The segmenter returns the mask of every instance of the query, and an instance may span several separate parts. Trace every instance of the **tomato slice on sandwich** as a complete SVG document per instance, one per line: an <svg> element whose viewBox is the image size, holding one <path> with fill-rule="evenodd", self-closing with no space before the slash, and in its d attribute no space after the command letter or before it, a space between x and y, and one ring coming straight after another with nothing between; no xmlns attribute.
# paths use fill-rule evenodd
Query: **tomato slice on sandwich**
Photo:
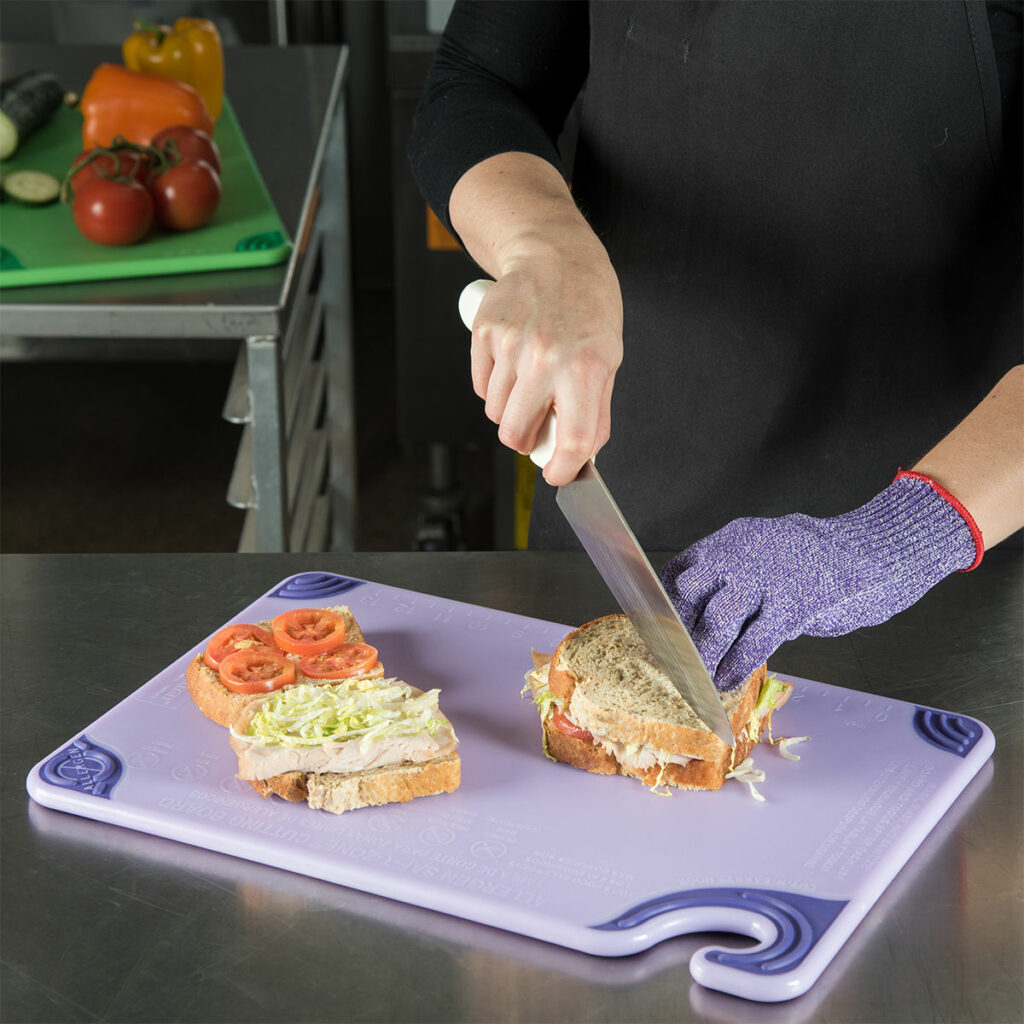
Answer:
<svg viewBox="0 0 1024 1024"><path fill-rule="evenodd" d="M218 631L209 642L204 653L204 662L209 668L216 671L224 657L238 650L260 647L275 649L273 636L266 630L253 624L239 623L229 625Z"/></svg>
<svg viewBox="0 0 1024 1024"><path fill-rule="evenodd" d="M219 668L220 680L225 687L233 692L243 694L254 694L273 691L296 682L296 665L278 650L271 647L254 647L235 651L227 655L221 662Z"/></svg>
<svg viewBox="0 0 1024 1024"><path fill-rule="evenodd" d="M377 664L378 656L377 649L368 644L359 642L346 642L333 650L324 653L307 655L299 661L299 670L306 676L322 679L335 679L355 677L367 673Z"/></svg>
<svg viewBox="0 0 1024 1024"><path fill-rule="evenodd" d="M582 728L575 723L557 707L553 707L551 713L552 723L554 727L567 736L587 742L594 743L594 738L591 732Z"/></svg>
<svg viewBox="0 0 1024 1024"><path fill-rule="evenodd" d="M314 608L301 608L287 611L274 618L272 623L274 640L283 651L302 656L324 653L338 647L345 642L346 625L343 618L330 610Z"/></svg>

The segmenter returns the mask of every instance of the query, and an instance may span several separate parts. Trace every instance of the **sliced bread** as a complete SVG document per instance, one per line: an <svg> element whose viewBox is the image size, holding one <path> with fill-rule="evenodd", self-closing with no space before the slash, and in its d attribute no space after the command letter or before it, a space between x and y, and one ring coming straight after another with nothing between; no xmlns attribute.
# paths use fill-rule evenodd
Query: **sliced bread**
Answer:
<svg viewBox="0 0 1024 1024"><path fill-rule="evenodd" d="M337 814L361 807L406 802L418 797L454 792L459 786L461 779L461 763L458 753L451 753L431 761L370 769L365 771L341 775L328 773L306 776L309 807Z"/></svg>
<svg viewBox="0 0 1024 1024"><path fill-rule="evenodd" d="M264 797L276 795L292 802L307 802L311 808L340 813L361 807L408 801L417 797L452 792L460 786L461 764L458 753L450 753L430 761L381 767L348 774L292 772L282 774L269 779L251 781L253 788Z"/></svg>
<svg viewBox="0 0 1024 1024"><path fill-rule="evenodd" d="M721 696L737 741L734 752L707 728L657 665L625 615L617 614L595 619L569 634L557 648L548 667L547 684L556 705L579 730L587 730L595 739L570 735L558 727L550 710L543 720L546 749L553 758L598 774L623 774L641 778L646 785L666 784L686 789L719 789L728 771L747 757L758 738L765 715L754 716L755 705L767 676L765 666L760 667L738 688ZM646 760L627 756L626 751L648 751ZM788 695L787 691L775 702L778 707ZM672 755L683 763L667 760L665 755Z"/></svg>

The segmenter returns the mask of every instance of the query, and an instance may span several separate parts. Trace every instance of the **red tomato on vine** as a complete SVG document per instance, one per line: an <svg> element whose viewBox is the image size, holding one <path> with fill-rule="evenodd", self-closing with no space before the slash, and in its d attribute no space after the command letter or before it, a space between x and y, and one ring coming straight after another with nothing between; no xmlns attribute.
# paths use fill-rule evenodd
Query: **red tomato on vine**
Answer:
<svg viewBox="0 0 1024 1024"><path fill-rule="evenodd" d="M75 193L72 203L73 219L80 232L87 238L99 244L114 246L130 245L140 241L150 230L154 217L154 203L147 189L137 180L115 180L99 177L85 182Z"/></svg>
<svg viewBox="0 0 1024 1024"><path fill-rule="evenodd" d="M185 231L200 227L212 217L220 201L221 187L219 175L210 164L203 160L184 159L151 178L149 184L156 220L162 227L177 231Z"/></svg>

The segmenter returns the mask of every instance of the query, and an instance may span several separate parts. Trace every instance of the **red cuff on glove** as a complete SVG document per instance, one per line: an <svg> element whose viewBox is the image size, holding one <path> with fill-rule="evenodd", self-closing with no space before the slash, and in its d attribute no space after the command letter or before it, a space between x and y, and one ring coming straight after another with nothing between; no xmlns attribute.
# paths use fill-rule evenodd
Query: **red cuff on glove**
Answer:
<svg viewBox="0 0 1024 1024"><path fill-rule="evenodd" d="M981 531L972 515L956 496L951 493L935 480L925 474L914 471L908 471L901 468L893 479L907 478L919 480L927 483L935 493L955 509L964 520L968 527L975 546L975 558L971 565L959 571L967 572L973 570L981 563L984 552L984 543Z"/></svg>

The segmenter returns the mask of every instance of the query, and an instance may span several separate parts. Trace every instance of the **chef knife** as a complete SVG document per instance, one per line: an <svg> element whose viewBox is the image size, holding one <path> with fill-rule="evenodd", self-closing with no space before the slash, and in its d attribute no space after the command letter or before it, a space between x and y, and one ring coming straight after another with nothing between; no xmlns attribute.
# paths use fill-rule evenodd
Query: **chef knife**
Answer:
<svg viewBox="0 0 1024 1024"><path fill-rule="evenodd" d="M585 463L574 482L559 487L555 500L605 582L659 666L706 725L730 748L735 744L734 734L717 690L691 638L652 567L591 459ZM471 330L480 304L493 282L480 280L468 284L459 298L459 312L464 323ZM543 470L555 448L556 417L552 410L543 425L530 459Z"/></svg>

